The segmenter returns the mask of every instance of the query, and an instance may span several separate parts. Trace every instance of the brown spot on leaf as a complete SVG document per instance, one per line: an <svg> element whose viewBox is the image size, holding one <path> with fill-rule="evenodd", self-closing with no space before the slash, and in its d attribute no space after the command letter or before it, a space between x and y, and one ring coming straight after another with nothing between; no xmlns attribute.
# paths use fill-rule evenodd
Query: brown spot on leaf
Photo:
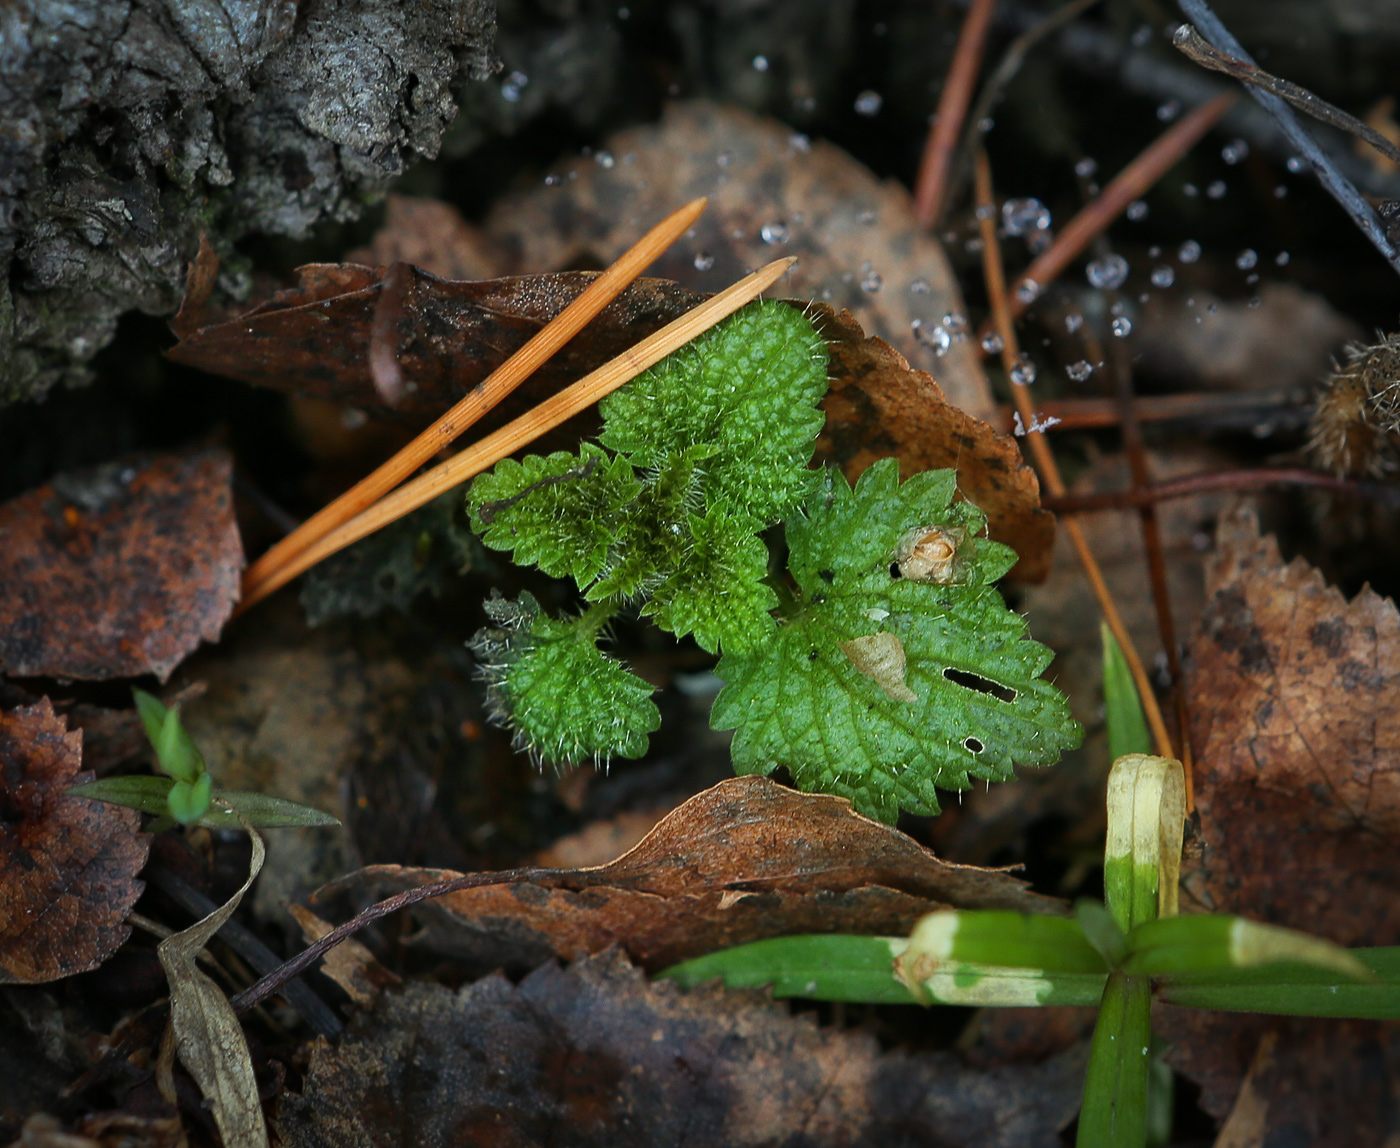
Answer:
<svg viewBox="0 0 1400 1148"><path fill-rule="evenodd" d="M123 921L144 887L135 876L145 863L150 837L139 832L140 816L134 811L66 794L68 787L92 779L91 773L79 773L82 734L69 733L46 698L36 705L0 712L0 874L0 982L40 983L95 969L123 943L130 931Z"/></svg>
<svg viewBox="0 0 1400 1148"><path fill-rule="evenodd" d="M216 641L237 599L243 555L231 504L229 456L219 450L187 456L141 456L57 477L49 484L0 505L0 670L16 675L101 679L156 674L162 681L202 640Z"/></svg>

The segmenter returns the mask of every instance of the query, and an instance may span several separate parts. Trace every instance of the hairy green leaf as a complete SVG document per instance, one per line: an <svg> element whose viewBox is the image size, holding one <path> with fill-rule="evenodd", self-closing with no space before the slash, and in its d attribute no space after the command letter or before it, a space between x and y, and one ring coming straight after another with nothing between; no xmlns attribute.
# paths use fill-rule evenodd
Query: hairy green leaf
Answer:
<svg viewBox="0 0 1400 1148"><path fill-rule="evenodd" d="M926 815L939 812L936 788L965 789L973 778L1006 780L1015 764L1048 765L1082 736L1061 693L1038 677L1052 658L1049 649L1026 638L1023 618L1007 609L992 583L1016 560L1012 550L981 536L985 518L973 505L951 502L956 480L951 472L925 472L900 484L893 459L870 466L853 491L839 472L829 471L804 509L786 522L791 572L797 586L795 611L759 649L726 652L715 672L725 683L710 718L715 729L736 729L732 753L739 773L764 773L786 765L801 788L846 796L862 812L892 823L901 809Z"/></svg>
<svg viewBox="0 0 1400 1148"><path fill-rule="evenodd" d="M641 485L625 458L613 458L594 444L584 443L578 455L560 452L547 456L528 456L519 462L508 458L475 480L471 489L470 506L473 526L489 547L512 551L517 564L534 564L552 577L571 577L584 589L599 577L626 532Z"/></svg>
<svg viewBox="0 0 1400 1148"><path fill-rule="evenodd" d="M587 760L602 761L612 756L637 757L646 751L647 735L659 726L660 713L650 696L654 690L619 661L603 653L596 644L596 629L589 615L570 621L557 621L542 613L534 597L524 592L517 602L496 598L487 603L488 611L501 628L480 630L471 643L488 686L488 703L494 720L512 730L517 748L527 749L538 762L562 766Z"/></svg>
<svg viewBox="0 0 1400 1148"><path fill-rule="evenodd" d="M789 513L802 500L809 477L806 469L824 418L816 406L826 391L827 346L803 314L785 303L762 301L742 309L701 338L685 346L604 400L600 408L606 423L599 440L611 449L628 455L638 467L663 467L668 457L688 451L696 444L713 444L703 483L707 507L724 506L771 525Z"/></svg>

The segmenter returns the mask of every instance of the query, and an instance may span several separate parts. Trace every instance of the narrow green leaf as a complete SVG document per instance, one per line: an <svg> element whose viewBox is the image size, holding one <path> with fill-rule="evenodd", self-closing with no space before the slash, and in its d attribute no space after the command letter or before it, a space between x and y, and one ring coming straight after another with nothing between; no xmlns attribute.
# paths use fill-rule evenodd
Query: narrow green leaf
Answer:
<svg viewBox="0 0 1400 1148"><path fill-rule="evenodd" d="M1108 910L1101 902L1083 897L1074 903L1075 917L1088 941L1099 952L1109 968L1120 968L1127 951L1127 942L1125 936Z"/></svg>
<svg viewBox="0 0 1400 1148"><path fill-rule="evenodd" d="M235 811L231 813L213 807L201 819L199 824L213 828L237 828L240 824L238 815L257 828L300 827L328 826L341 824L338 819L319 810L289 800L260 793L236 791L215 791L217 795Z"/></svg>
<svg viewBox="0 0 1400 1148"><path fill-rule="evenodd" d="M196 823L209 810L212 782L211 776L206 773L200 776L192 782L177 780L170 790L167 799L169 813L178 822L185 825Z"/></svg>
<svg viewBox="0 0 1400 1148"><path fill-rule="evenodd" d="M1110 759L1114 761L1127 754L1150 754L1152 746L1140 697L1125 656L1107 624L1101 621L1104 688Z"/></svg>
<svg viewBox="0 0 1400 1148"><path fill-rule="evenodd" d="M906 943L903 938L845 935L799 935L763 940L727 949L675 965L658 974L688 988L719 978L729 988L771 988L774 996L860 1003L911 1004L917 1001L893 973L893 960Z"/></svg>
<svg viewBox="0 0 1400 1148"><path fill-rule="evenodd" d="M1105 854L1105 902L1124 934L1140 923L1177 913L1179 873L1185 814L1185 786L1182 765L1174 760L1143 754L1128 754L1116 760L1110 773L1107 792L1108 826Z"/></svg>
<svg viewBox="0 0 1400 1148"><path fill-rule="evenodd" d="M169 707L166 711L158 736L153 742L157 755L159 769L179 781L192 784L205 774L206 770L202 755L183 726L178 707Z"/></svg>
<svg viewBox="0 0 1400 1148"><path fill-rule="evenodd" d="M1369 970L1374 979L1369 983L1340 981L1332 970L1295 964L1278 964L1201 973L1176 973L1154 979L1154 990L1159 1000L1177 1006L1248 1012L1364 1019L1400 1019L1400 948L1361 948L1347 951Z"/></svg>
<svg viewBox="0 0 1400 1148"><path fill-rule="evenodd" d="M162 728L166 719L167 707L157 698L148 692L132 688L133 698L147 736L153 747L159 742Z"/></svg>
<svg viewBox="0 0 1400 1148"><path fill-rule="evenodd" d="M113 777L97 780L72 787L67 791L73 795L123 806L147 814L160 816L169 814L168 796L176 780L167 776L142 776Z"/></svg>
<svg viewBox="0 0 1400 1148"><path fill-rule="evenodd" d="M949 960L1053 972L1106 973L1110 966L1087 939L1078 921L1065 917L989 910L985 911L943 911L927 915L917 923L899 960L914 980L922 979L918 972Z"/></svg>
<svg viewBox="0 0 1400 1148"><path fill-rule="evenodd" d="M1247 968L1284 962L1314 966L1351 979L1370 980L1370 970L1345 949L1309 934L1232 916L1215 914L1168 918L1142 924L1128 936L1129 954L1123 968L1135 974L1154 976L1176 973L1207 973L1224 969Z"/></svg>
<svg viewBox="0 0 1400 1148"><path fill-rule="evenodd" d="M1151 990L1147 978L1129 976L1119 970L1108 977L1094 1032L1077 1135L1078 1148L1142 1148L1146 1141L1148 1110L1148 1074L1151 1042L1150 1021Z"/></svg>

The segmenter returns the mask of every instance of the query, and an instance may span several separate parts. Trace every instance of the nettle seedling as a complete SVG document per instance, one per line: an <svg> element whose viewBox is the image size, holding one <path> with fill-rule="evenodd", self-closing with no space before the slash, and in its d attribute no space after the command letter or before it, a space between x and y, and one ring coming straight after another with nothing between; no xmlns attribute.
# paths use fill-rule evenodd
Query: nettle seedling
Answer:
<svg viewBox="0 0 1400 1148"><path fill-rule="evenodd" d="M851 487L839 470L811 468L826 387L827 345L802 311L781 302L752 303L603 401L603 432L578 450L503 462L474 481L468 498L473 525L486 544L577 586L585 605L575 617L550 618L530 594L486 602L493 624L471 642L483 666L493 716L537 762L560 766L642 754L660 721L651 686L598 646L612 620L627 609L721 657L715 671L724 684L711 710L713 728L734 731L732 758L739 773L766 773L785 765L802 789L843 795L865 814L892 822L900 812L937 813L937 789L964 790L973 778L1007 780L1015 765L1049 765L1082 736L1062 694L1039 677L1053 655L1027 637L1025 620L1007 608L993 585L1017 560L1011 548L987 538L984 513L956 496L955 471L930 471L899 481L896 459L877 461ZM768 530L781 522L786 543L786 570L777 564Z"/></svg>

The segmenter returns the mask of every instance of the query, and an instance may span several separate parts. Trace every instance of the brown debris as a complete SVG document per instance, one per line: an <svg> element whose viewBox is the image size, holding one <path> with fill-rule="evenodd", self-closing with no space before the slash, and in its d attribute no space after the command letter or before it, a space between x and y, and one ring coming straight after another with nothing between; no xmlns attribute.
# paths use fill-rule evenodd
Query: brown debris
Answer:
<svg viewBox="0 0 1400 1148"><path fill-rule="evenodd" d="M986 1071L970 1069L953 1053L882 1053L870 1034L826 1030L755 993L728 993L713 987L682 993L669 983L650 984L615 951L561 968L548 964L515 986L497 974L458 992L424 983L384 995L378 1007L356 1019L339 1047L317 1044L302 1093L281 1096L276 1123L281 1140L292 1148L321 1148L339 1144L552 1144L617 1148L683 1144L697 1148L795 1144L973 1146L984 1148L1051 1148L1078 1108L1085 1058L1083 1044L1041 1065Z"/></svg>
<svg viewBox="0 0 1400 1148"><path fill-rule="evenodd" d="M237 598L243 554L232 510L230 457L220 450L187 455L143 455L68 474L0 506L0 670L14 675L104 679L154 674L162 680L202 642L217 640Z"/></svg>
<svg viewBox="0 0 1400 1148"><path fill-rule="evenodd" d="M46 699L36 705L0 713L0 850L0 983L41 983L95 969L123 943L131 931L123 922L145 885L135 877L145 863L150 837L139 832L141 816L134 811L66 794L68 787L93 779L91 773L80 773L81 733L69 733Z"/></svg>
<svg viewBox="0 0 1400 1148"><path fill-rule="evenodd" d="M1183 908L1235 913L1311 932L1347 946L1400 944L1400 907L1394 892L1400 873L1396 847L1400 834L1400 620L1393 603L1365 589L1349 602L1300 558L1284 565L1273 537L1260 538L1254 512L1239 507L1222 518L1206 608L1188 674L1197 761L1198 847L1183 866ZM1202 1105L1220 1120L1229 1112L1264 1032L1279 1032L1275 1064L1255 1088L1267 1088L1269 1129L1300 1128L1311 1145L1342 1145L1380 1141L1400 1130L1389 1085L1400 1059L1400 1041L1392 1026L1356 1021L1276 1020L1183 1010L1162 1010L1160 1029L1173 1045L1172 1062L1202 1086Z"/></svg>
<svg viewBox="0 0 1400 1148"><path fill-rule="evenodd" d="M731 945L778 935L812 932L906 934L920 915L951 906L1060 912L1061 903L1029 892L1024 882L1003 871L943 862L902 833L856 814L845 799L798 793L759 776L726 780L683 803L626 855L604 866L562 873L550 879L465 890L427 901L416 909L428 923L420 943L482 967L530 968L553 956L569 960L618 943L650 971ZM360 870L322 890L382 895L458 876L448 871L381 865Z"/></svg>

